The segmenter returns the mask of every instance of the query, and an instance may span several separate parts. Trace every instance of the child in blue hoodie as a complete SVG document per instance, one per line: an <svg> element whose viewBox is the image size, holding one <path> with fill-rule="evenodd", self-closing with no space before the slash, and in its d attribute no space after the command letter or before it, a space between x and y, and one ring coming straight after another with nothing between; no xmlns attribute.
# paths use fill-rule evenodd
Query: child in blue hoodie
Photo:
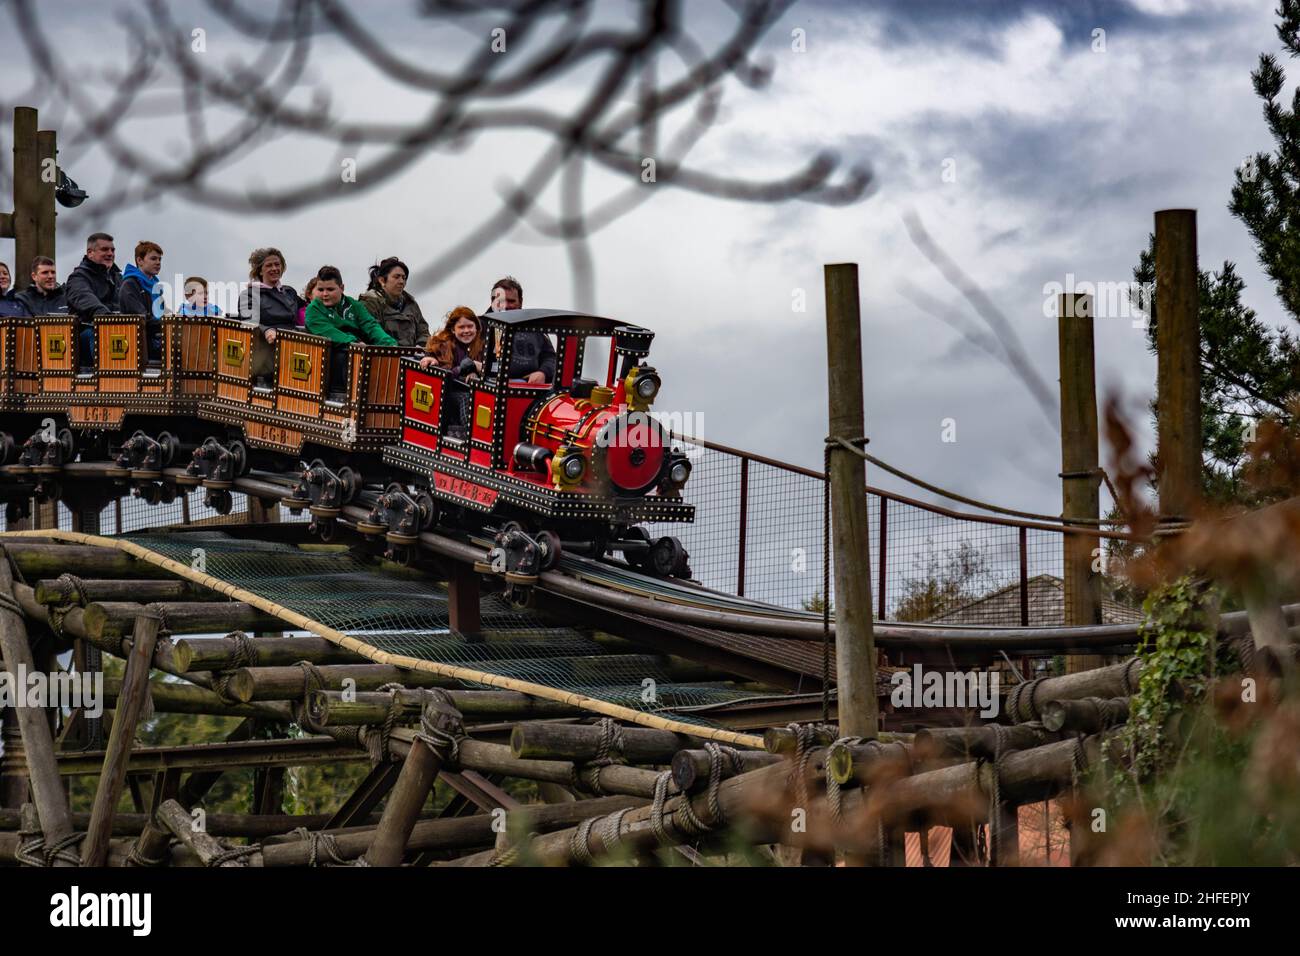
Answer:
<svg viewBox="0 0 1300 956"><path fill-rule="evenodd" d="M183 285L185 301L179 307L178 314L185 316L222 316L222 310L216 304L209 304L208 299L209 288L207 279L197 276L192 276L185 279Z"/></svg>
<svg viewBox="0 0 1300 956"><path fill-rule="evenodd" d="M120 311L124 314L142 314L147 317L146 334L149 361L161 360L163 336L161 318L165 307L158 281L163 252L159 244L149 241L140 241L134 249L134 263L124 270L118 301Z"/></svg>

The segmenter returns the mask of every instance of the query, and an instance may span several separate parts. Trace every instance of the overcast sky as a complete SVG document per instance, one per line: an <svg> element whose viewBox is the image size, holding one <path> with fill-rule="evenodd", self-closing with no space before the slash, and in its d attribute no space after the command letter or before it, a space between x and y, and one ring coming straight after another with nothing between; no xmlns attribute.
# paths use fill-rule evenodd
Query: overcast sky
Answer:
<svg viewBox="0 0 1300 956"><path fill-rule="evenodd" d="M1158 208L1197 208L1202 268L1235 260L1247 282L1246 301L1275 325L1284 320L1245 230L1226 210L1234 167L1270 142L1249 77L1261 51L1277 49L1271 0L1160 0L969 2L899 0L887 3L797 3L758 46L775 71L762 91L728 83L721 120L695 144L690 163L713 174L758 179L788 174L828 147L847 165L870 165L875 178L871 194L851 206L749 204L705 197L658 183L655 196L593 237L595 311L657 330L654 360L666 380L659 406L689 414L709 438L809 465L819 465L826 418L823 263L851 261L860 265L867 421L872 453L942 485L1019 508L1060 512L1057 433L1022 382L935 313L978 328L977 314L909 240L903 217L909 210L1005 315L1054 395L1057 380L1056 321L1043 313L1046 283L1128 281ZM244 277L249 249L270 243L285 250L289 283L299 286L324 262L340 266L352 294L364 287L364 267L385 255L400 254L417 272L492 211L504 185L517 183L545 145L536 134L489 131L461 151L432 153L377 189L365 185L378 149L343 150L301 137L280 137L226 167L217 181L227 188L286 187L356 160L357 183L330 203L283 215L234 214L163 195L118 211L95 202L114 189L114 174L102 150L61 140L64 166L93 197L82 209L60 213L59 264L63 276L76 264L86 232L102 226L115 234L122 266L137 239L152 238L165 247L164 269L230 280ZM521 278L528 306L574 306L570 266L562 248L520 225L443 280L411 288L431 321L461 302L483 309L493 280L507 271ZM336 40L316 41L299 91L285 90L286 101L308 105L313 90L328 86L332 111L352 119L412 121L430 108L427 96L399 88ZM38 4L40 21L66 63L79 66L87 95L102 104L116 92L106 74L128 57L128 4ZM455 69L491 42L483 20L459 26L422 20L409 3L351 4L392 51L427 69ZM1129 318L1097 320L1098 380L1143 408L1154 386L1154 360ZM42 126L72 124L64 100L43 90L11 22L0 21L6 108L18 100L42 107ZM214 68L253 56L249 43L202 4L170 4L175 24L205 30L204 63ZM163 164L181 153L190 133L159 94L156 116L131 120L131 138ZM687 3L691 37L707 51L722 43L735 21L726 4ZM579 69L526 99L559 113L579 102L594 74ZM593 196L614 195L628 185L609 172L591 174ZM633 5L609 2L597 16L607 24L628 23ZM904 491L908 487L872 468L871 483ZM13 264L12 241L0 239L0 258ZM944 419L954 420L956 442L943 442ZM7 113L1 146L11 156Z"/></svg>

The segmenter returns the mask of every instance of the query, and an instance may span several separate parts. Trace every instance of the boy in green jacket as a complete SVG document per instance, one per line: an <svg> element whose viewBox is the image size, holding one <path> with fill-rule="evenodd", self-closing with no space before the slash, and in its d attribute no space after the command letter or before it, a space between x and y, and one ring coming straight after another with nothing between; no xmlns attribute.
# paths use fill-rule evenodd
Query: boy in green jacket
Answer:
<svg viewBox="0 0 1300 956"><path fill-rule="evenodd" d="M340 271L335 267L326 265L318 271L314 298L307 307L305 317L305 328L307 332L326 338L331 342L330 400L339 400L346 394L347 378L348 344L358 340L371 345L394 346L398 344L360 302L343 294L343 283Z"/></svg>

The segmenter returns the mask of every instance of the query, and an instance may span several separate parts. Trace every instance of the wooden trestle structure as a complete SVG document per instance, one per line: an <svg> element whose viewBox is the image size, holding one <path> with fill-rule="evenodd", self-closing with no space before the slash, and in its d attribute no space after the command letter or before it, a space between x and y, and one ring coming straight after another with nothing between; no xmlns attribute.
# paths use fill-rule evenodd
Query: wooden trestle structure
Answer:
<svg viewBox="0 0 1300 956"><path fill-rule="evenodd" d="M7 670L59 672L54 656L71 650L78 668L93 668L96 653L123 659L124 676L103 683L112 728L97 735L87 719L21 705L3 710L3 760L0 764L0 865L218 866L573 865L734 852L740 840L762 855L827 863L838 853L872 865L901 865L906 833L951 826L954 865L1014 865L1020 857L1016 807L1067 795L1107 749L1116 764L1124 759L1113 743L1141 670L1137 660L1016 685L1004 701L1002 721L844 740L827 724L793 724L764 730L761 747L720 744L702 727L699 736L635 725L513 690L467 689L461 681L371 662L319 636L252 636L285 630L284 621L110 548L10 538L0 541L0 645ZM275 804L286 767L346 763L370 765L361 785L330 814L286 815ZM209 714L243 719L224 740L164 748L137 744L137 731L150 708L157 713ZM262 794L250 814L195 813L224 772L257 769ZM99 776L91 812L71 813L65 783L76 775ZM437 779L457 792L456 814L425 808ZM548 802L523 804L508 791L510 781L532 781ZM268 724L299 727L304 735L265 740L255 729ZM136 810L117 812L129 782ZM1251 642L1248 629L1233 626L1227 639Z"/></svg>

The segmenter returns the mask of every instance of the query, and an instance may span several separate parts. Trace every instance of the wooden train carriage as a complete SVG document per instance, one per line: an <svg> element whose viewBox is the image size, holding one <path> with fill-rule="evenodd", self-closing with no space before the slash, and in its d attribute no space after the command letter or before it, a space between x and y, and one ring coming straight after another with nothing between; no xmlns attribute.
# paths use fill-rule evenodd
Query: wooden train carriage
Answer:
<svg viewBox="0 0 1300 956"><path fill-rule="evenodd" d="M32 323L37 356L35 387L25 400L26 411L66 413L71 427L112 432L122 428L128 416L193 416L199 403L211 390L213 345L209 320L198 317L170 316L163 318L163 352L157 362L148 361L146 317L139 315L109 314L92 319L97 351L93 366L82 360L76 316L40 316L24 321Z"/></svg>
<svg viewBox="0 0 1300 956"><path fill-rule="evenodd" d="M232 320L212 320L215 332L217 360L216 389L213 399L200 407L201 417L242 429L249 447L298 456L308 444L348 451L377 452L400 434L399 361L405 350L395 347L372 346L354 343L348 347L348 383L342 401L329 399L330 344L327 339L297 330L276 330L274 385L257 386L252 375L253 336L260 334L256 327Z"/></svg>
<svg viewBox="0 0 1300 956"><path fill-rule="evenodd" d="M570 390L581 377L588 338L601 336L610 340L610 377L614 366L613 336L624 324L612 319L564 311L529 309L486 315L490 351L510 356L516 331L540 332L551 336L556 350L556 374L554 383L532 385L508 378L500 367L487 369L487 375L470 387L456 380L450 371L435 367L423 369L413 360L402 361L403 426L400 443L384 450L384 462L426 478L430 492L444 501L482 512L519 510L551 518L579 522L596 521L620 525L667 521L693 521L694 507L680 500L651 494L617 495L589 487L556 488L547 472L521 466L514 456L528 414L550 395ZM469 418L464 436L448 435L456 391L470 393Z"/></svg>
<svg viewBox="0 0 1300 956"><path fill-rule="evenodd" d="M0 320L0 406L0 410L8 412L24 411L27 396L38 390L39 364L37 345L37 331L30 317L6 317Z"/></svg>

